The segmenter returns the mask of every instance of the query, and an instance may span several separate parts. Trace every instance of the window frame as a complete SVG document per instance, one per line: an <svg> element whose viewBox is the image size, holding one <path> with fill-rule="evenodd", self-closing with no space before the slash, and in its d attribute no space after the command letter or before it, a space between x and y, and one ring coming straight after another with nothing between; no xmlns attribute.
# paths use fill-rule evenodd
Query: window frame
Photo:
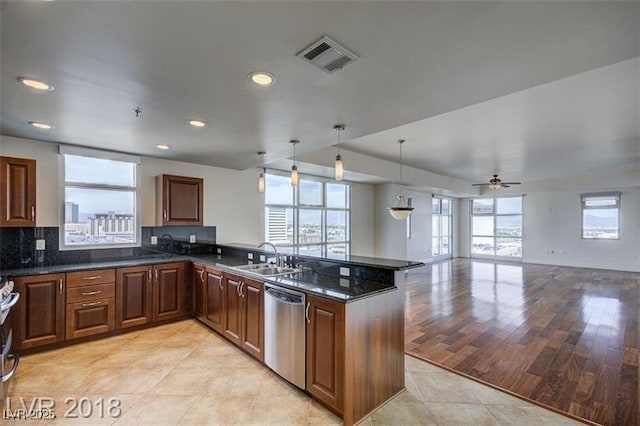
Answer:
<svg viewBox="0 0 640 426"><path fill-rule="evenodd" d="M434 194L432 195L431 212L432 227L431 230L431 255L434 260L448 259L453 258L453 199L449 197ZM444 254L441 253L442 245L442 240L445 236L442 233L442 217L444 216L448 217L448 228L446 237L448 238L448 253ZM438 254L433 254L433 239L435 238L433 232L433 222L435 217L437 217L438 225ZM448 202L448 213L444 214L442 212L443 199ZM433 212L434 200L438 200L438 213Z"/></svg>
<svg viewBox="0 0 640 426"><path fill-rule="evenodd" d="M60 145L58 159L58 187L59 193L58 197L59 203L58 217L59 231L59 251L65 251L128 248L142 246L141 218L142 214L141 178L140 169L141 157L133 155L64 145ZM66 182L66 164L65 155L69 155L126 162L134 164L135 191L133 186L72 182L71 187L101 190L111 190L129 192L134 195L134 242L130 243L106 244L80 244L66 245L65 240L65 216L66 190L68 182Z"/></svg>
<svg viewBox="0 0 640 426"><path fill-rule="evenodd" d="M470 257L474 258L485 259L502 260L518 262L522 262L524 255L524 238L525 234L524 225L524 194L520 195L511 195L499 197L481 197L473 198L469 200L469 252ZM498 217L504 217L507 216L521 216L521 233L520 237L511 237L499 236L497 233L497 223ZM513 238L520 239L521 243L521 252L520 256L505 256L496 254L497 240L501 238ZM493 235L480 235L474 233L473 222L474 216L483 217L493 217ZM499 199L505 199L507 198L520 198L521 202L521 206L520 213L513 213L499 214L497 206ZM483 238L493 238L493 255L473 253L473 241L474 237ZM491 213L487 213L473 214L473 204L474 200L492 200L492 209Z"/></svg>
<svg viewBox="0 0 640 426"><path fill-rule="evenodd" d="M304 247L321 246L320 256L324 258L333 258L328 255L328 246L333 245L342 244L346 245L347 249L344 256L345 259L350 256L352 243L351 232L352 185L347 182L336 182L330 179L304 174L299 174L299 184L292 190L292 199L291 204L273 203L268 203L265 194L264 204L265 221L263 233L265 240L268 240L267 233L268 228L266 210L271 207L276 208L288 208L292 209L293 242L290 244L275 244L279 251L304 256L313 256L304 253L300 253L300 248ZM321 242L309 244L300 244L300 210L321 210ZM345 226L346 230L345 235L347 240L333 241L328 241L328 223L327 214L331 211L345 212L346 216ZM303 204L299 203L302 184L303 180L322 183L322 204ZM343 185L347 187L347 193L345 196L346 207L328 207L327 184ZM288 175L279 171L268 170L266 174L269 174L282 177L288 177Z"/></svg>
<svg viewBox="0 0 640 426"><path fill-rule="evenodd" d="M588 241L613 241L620 240L621 230L620 222L621 200L621 192L616 191L612 192L589 193L580 194L580 200L581 210L580 208L581 239ZM585 237L584 216L585 210L598 210L600 209L615 209L616 211L617 237L613 238L593 237ZM616 201L615 207L607 206L586 206L586 200L593 198L605 198L610 197Z"/></svg>

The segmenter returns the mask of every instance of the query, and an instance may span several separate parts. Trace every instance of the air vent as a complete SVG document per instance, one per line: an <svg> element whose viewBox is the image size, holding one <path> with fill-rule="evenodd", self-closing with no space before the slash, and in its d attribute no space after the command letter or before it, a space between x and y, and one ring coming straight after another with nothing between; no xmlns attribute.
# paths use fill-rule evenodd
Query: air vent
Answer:
<svg viewBox="0 0 640 426"><path fill-rule="evenodd" d="M332 74L337 71L356 61L359 57L355 54L326 36L321 38L297 54L299 58L330 74Z"/></svg>

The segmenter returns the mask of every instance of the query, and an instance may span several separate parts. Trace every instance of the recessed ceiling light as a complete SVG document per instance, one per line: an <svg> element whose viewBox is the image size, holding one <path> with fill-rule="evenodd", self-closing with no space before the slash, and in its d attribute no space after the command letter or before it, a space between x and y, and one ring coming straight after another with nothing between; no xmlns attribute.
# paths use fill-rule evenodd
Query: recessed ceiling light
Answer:
<svg viewBox="0 0 640 426"><path fill-rule="evenodd" d="M201 128L206 126L207 124L206 122L201 120L195 119L191 119L187 120L187 122L190 126Z"/></svg>
<svg viewBox="0 0 640 426"><path fill-rule="evenodd" d="M156 147L157 149L164 150L169 150L170 148L170 146L165 144L157 144Z"/></svg>
<svg viewBox="0 0 640 426"><path fill-rule="evenodd" d="M53 126L52 125L47 123L41 122L30 121L29 124L34 127L40 129L45 130L49 130L53 128Z"/></svg>
<svg viewBox="0 0 640 426"><path fill-rule="evenodd" d="M272 86L275 82L275 76L269 72L263 71L255 71L250 73L248 77L255 84L259 86L266 87Z"/></svg>
<svg viewBox="0 0 640 426"><path fill-rule="evenodd" d="M54 86L44 81L25 77L18 77L18 81L19 81L24 85L31 88L38 90L45 91L54 91Z"/></svg>

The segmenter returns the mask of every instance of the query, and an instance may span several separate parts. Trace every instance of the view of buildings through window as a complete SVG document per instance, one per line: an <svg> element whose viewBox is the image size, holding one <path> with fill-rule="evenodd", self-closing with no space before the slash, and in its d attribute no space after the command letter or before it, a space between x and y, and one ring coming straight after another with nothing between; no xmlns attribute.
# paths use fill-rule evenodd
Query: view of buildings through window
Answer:
<svg viewBox="0 0 640 426"><path fill-rule="evenodd" d="M277 245L282 252L310 255L320 255L335 258L344 258L350 253L350 185L323 181L301 176L299 185L295 188L291 187L289 177L267 173L266 178L265 203L265 240Z"/></svg>
<svg viewBox="0 0 640 426"><path fill-rule="evenodd" d="M136 208L136 173L137 163L133 162L68 154L63 154L64 172L63 238L60 245L64 248L86 248L104 246L123 246L139 244L138 238Z"/></svg>
<svg viewBox="0 0 640 426"><path fill-rule="evenodd" d="M451 257L451 239L452 215L451 200L444 198L434 197L432 200L432 256L437 257Z"/></svg>
<svg viewBox="0 0 640 426"><path fill-rule="evenodd" d="M522 257L522 196L516 197L507 197L472 199L471 228L472 232L471 249L471 255L483 256Z"/></svg>
<svg viewBox="0 0 640 426"><path fill-rule="evenodd" d="M584 194L581 196L582 208L582 238L589 239L619 239L619 218L620 196L619 191L614 193Z"/></svg>

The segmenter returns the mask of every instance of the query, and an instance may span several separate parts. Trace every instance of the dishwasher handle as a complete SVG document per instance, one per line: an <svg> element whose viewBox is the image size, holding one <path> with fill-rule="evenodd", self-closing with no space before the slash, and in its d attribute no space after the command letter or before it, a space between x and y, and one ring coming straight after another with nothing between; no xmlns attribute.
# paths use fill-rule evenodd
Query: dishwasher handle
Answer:
<svg viewBox="0 0 640 426"><path fill-rule="evenodd" d="M277 300L277 302L294 305L304 305L304 297L300 295L287 292L283 291L270 287L266 289L265 294Z"/></svg>

